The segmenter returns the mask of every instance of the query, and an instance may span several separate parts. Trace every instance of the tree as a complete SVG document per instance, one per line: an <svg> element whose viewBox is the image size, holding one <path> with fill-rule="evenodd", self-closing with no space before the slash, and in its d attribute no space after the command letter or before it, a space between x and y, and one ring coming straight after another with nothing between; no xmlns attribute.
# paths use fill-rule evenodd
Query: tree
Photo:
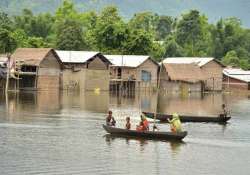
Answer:
<svg viewBox="0 0 250 175"><path fill-rule="evenodd" d="M85 48L85 45L82 34L82 29L80 25L76 21L72 21L68 20L69 21L65 21L65 22L61 27L60 25L60 29L58 29L56 46L58 49L65 50L80 50Z"/></svg>
<svg viewBox="0 0 250 175"><path fill-rule="evenodd" d="M29 10L25 8L20 16L15 16L14 20L15 26L16 28L21 29L29 36L34 37L39 37L46 38L51 33L53 28L52 28L54 20L54 18L49 14L42 14L36 15L38 16L33 15L32 11Z"/></svg>
<svg viewBox="0 0 250 175"><path fill-rule="evenodd" d="M12 35L13 25L12 21L10 19L6 13L4 13L0 12L0 53L4 53L11 52L16 48L16 42Z"/></svg>
<svg viewBox="0 0 250 175"><path fill-rule="evenodd" d="M16 28L18 28L23 29L28 35L32 35L29 33L31 32L31 28L30 27L31 21L34 17L32 11L28 9L23 9L23 10L20 16L15 16L14 19L14 23Z"/></svg>
<svg viewBox="0 0 250 175"><path fill-rule="evenodd" d="M10 30L12 30L13 23L12 22L6 13L0 12L0 28Z"/></svg>
<svg viewBox="0 0 250 175"><path fill-rule="evenodd" d="M215 58L220 59L225 55L224 48L225 37L224 28L223 20L221 19L217 22L216 26L211 25L210 32L211 32L212 42L212 54Z"/></svg>
<svg viewBox="0 0 250 175"><path fill-rule="evenodd" d="M239 66L240 62L239 63L239 59L237 55L236 51L232 50L228 52L227 53L225 56L222 61L225 65L236 66L236 67Z"/></svg>
<svg viewBox="0 0 250 175"><path fill-rule="evenodd" d="M60 26L60 24L65 22L67 20L80 20L80 15L75 8L75 7L72 1L70 0L64 0L62 4L56 11L55 16L55 20L56 26Z"/></svg>
<svg viewBox="0 0 250 175"><path fill-rule="evenodd" d="M182 15L182 19L178 22L177 27L176 36L176 40L179 45L182 46L187 56L200 56L200 54L205 52L208 56L210 53L209 54L210 39L211 39L209 31L209 27L206 16L200 16L199 11L195 10L191 10L189 13Z"/></svg>
<svg viewBox="0 0 250 175"><path fill-rule="evenodd" d="M144 30L140 29L132 29L132 30L129 35L129 37L124 47L125 47L126 53L129 54L142 55L146 55L150 53L152 49L153 44L153 40L152 35L151 35Z"/></svg>
<svg viewBox="0 0 250 175"><path fill-rule="evenodd" d="M164 57L179 57L183 56L183 50L174 39L169 39L171 40L167 40L164 44L165 46L165 50Z"/></svg>
<svg viewBox="0 0 250 175"><path fill-rule="evenodd" d="M248 60L243 59L241 60L240 60L239 64L242 69L245 70L249 70L250 69L250 65L248 61Z"/></svg>
<svg viewBox="0 0 250 175"><path fill-rule="evenodd" d="M56 12L55 17L55 24L56 42L56 46L58 49L67 50L80 50L86 48L87 48L83 36L83 31L82 14L78 13L73 4L72 1L66 0L64 0L62 6L59 7Z"/></svg>
<svg viewBox="0 0 250 175"><path fill-rule="evenodd" d="M15 39L12 36L10 31L6 29L2 28L0 28L0 53L7 53L11 52L15 49L17 44L16 43Z"/></svg>
<svg viewBox="0 0 250 175"><path fill-rule="evenodd" d="M128 37L129 30L125 23L122 20L118 13L118 11L116 7L110 6L105 8L104 8L99 16L98 16L95 28L93 28L88 37L91 38L92 45L99 50L103 52L116 53L122 53L123 51L123 46Z"/></svg>
<svg viewBox="0 0 250 175"><path fill-rule="evenodd" d="M151 47L151 52L150 50L149 54L155 61L161 61L164 57L164 47L162 43L163 42L153 42L153 45Z"/></svg>
<svg viewBox="0 0 250 175"><path fill-rule="evenodd" d="M168 16L160 16L156 24L156 32L157 34L156 39L159 40L164 40L170 33L171 35L172 29L173 21L172 17Z"/></svg>
<svg viewBox="0 0 250 175"><path fill-rule="evenodd" d="M16 42L17 47L29 47L28 41L28 37L24 30L20 29L15 29L17 30L13 31L12 36Z"/></svg>
<svg viewBox="0 0 250 175"><path fill-rule="evenodd" d="M138 29L142 29L148 32L151 32L155 30L156 26L156 25L158 21L159 16L156 14L151 13L153 12L143 12L139 13L136 13L133 17L129 22L129 25L133 28Z"/></svg>
<svg viewBox="0 0 250 175"><path fill-rule="evenodd" d="M29 37L27 40L28 47L33 48L39 48L48 47L48 43L47 43L42 39L44 38L38 37Z"/></svg>
<svg viewBox="0 0 250 175"><path fill-rule="evenodd" d="M30 35L32 36L45 38L51 33L49 32L53 32L52 29L53 31L52 25L53 27L54 18L49 14L40 14L31 20L30 29Z"/></svg>

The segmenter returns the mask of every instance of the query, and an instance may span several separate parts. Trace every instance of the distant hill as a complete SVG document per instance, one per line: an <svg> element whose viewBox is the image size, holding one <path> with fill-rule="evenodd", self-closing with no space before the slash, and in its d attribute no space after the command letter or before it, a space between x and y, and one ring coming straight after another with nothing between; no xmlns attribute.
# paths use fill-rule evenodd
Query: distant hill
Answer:
<svg viewBox="0 0 250 175"><path fill-rule="evenodd" d="M151 11L160 14L168 15L173 16L177 16L186 11L190 9L197 9L206 14L211 22L217 21L218 19L232 16L237 17L242 20L244 26L250 27L250 0L73 0L77 7L80 11L95 10L99 10L105 6L113 4L119 7L122 16L127 18L131 17L134 13L144 11ZM18 14L22 11L23 8L27 8L31 9L34 13L47 12L54 12L57 7L61 4L63 0L0 0L0 10L4 11L11 15Z"/></svg>

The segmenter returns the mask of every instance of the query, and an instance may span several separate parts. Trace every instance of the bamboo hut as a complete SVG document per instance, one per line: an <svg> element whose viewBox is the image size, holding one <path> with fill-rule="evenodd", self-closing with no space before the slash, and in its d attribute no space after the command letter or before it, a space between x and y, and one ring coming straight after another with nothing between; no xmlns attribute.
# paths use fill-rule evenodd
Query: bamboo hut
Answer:
<svg viewBox="0 0 250 175"><path fill-rule="evenodd" d="M60 85L60 76L61 64L59 58L54 49L48 48L18 48L11 56L12 65L11 63L10 69L14 69L15 78L11 82L10 88L29 90L58 90Z"/></svg>
<svg viewBox="0 0 250 175"><path fill-rule="evenodd" d="M62 70L61 82L62 84L62 89L67 90L77 90L84 91L88 90L90 91L94 90L98 91L101 90L105 90L105 91L109 90L109 65L111 64L109 60L99 52L81 51L66 51L56 50L63 65Z"/></svg>
<svg viewBox="0 0 250 175"><path fill-rule="evenodd" d="M223 69L225 66L217 60L213 58L191 57L181 57L177 58L167 58L163 60L163 64L165 69L165 75L171 74L171 76L174 76L175 81L183 81L187 82L192 83L192 86L194 86L194 82L200 82L201 86L196 85L195 84L196 88L190 87L190 91L196 90L197 91L204 91L202 90L211 91L221 91L222 89L222 73ZM170 73L174 71L176 73ZM165 77L166 80L169 77ZM165 85L162 86L166 86L166 83Z"/></svg>
<svg viewBox="0 0 250 175"><path fill-rule="evenodd" d="M117 85L121 88L127 88L132 86L132 88L143 89L153 88L157 86L158 76L158 72L159 66L157 62L153 60L150 56L136 55L105 55L110 61L112 64L110 67L111 87L117 87Z"/></svg>
<svg viewBox="0 0 250 175"><path fill-rule="evenodd" d="M246 90L250 90L250 71L246 71L238 68L228 68L223 70L223 85L224 89L230 90L231 89Z"/></svg>

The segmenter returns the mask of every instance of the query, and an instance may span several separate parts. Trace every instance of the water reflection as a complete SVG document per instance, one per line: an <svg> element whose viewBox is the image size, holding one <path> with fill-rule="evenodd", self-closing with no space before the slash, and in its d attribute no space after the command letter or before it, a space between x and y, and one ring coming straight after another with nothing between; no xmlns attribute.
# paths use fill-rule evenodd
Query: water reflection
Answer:
<svg viewBox="0 0 250 175"><path fill-rule="evenodd" d="M91 91L87 91L85 92L64 92L61 94L62 98L62 108L65 109L73 109L75 108L88 111L103 113L105 113L108 111L109 101L109 93L107 92L96 93Z"/></svg>
<svg viewBox="0 0 250 175"><path fill-rule="evenodd" d="M216 115L221 112L221 106L223 103L223 94L219 93L205 94L203 95L199 93L192 93L187 96L181 96L178 94L163 94L159 95L159 100L158 111L161 113L170 113L177 112L181 114L192 115L192 114L197 115Z"/></svg>
<svg viewBox="0 0 250 175"><path fill-rule="evenodd" d="M105 134L103 137L105 138L106 143L108 146L112 146L112 144L116 144L116 141L119 142L121 141L125 143L129 146L131 143L135 143L140 146L140 152L142 152L146 150L149 143L155 143L153 144L162 143L169 147L171 151L171 155L174 157L180 153L181 151L181 147L185 145L185 142L183 141L177 141L179 142L171 141L167 141L155 140L151 140L135 137L118 136L118 135ZM155 152L157 153L158 151L156 150Z"/></svg>
<svg viewBox="0 0 250 175"><path fill-rule="evenodd" d="M104 92L97 94L90 92L84 93L62 92L21 92L17 94L9 94L8 98L0 93L0 170L1 174L49 174L101 174L144 174L178 174L182 173L190 175L197 174L240 174L249 174L250 152L250 132L249 128L250 122L250 103L248 95L228 94L221 93L215 94L190 94L178 95L160 94L158 99L156 92L136 92L135 94L118 96ZM132 129L140 121L140 111L155 111L158 104L158 111L166 113L174 111L182 113L207 114L216 114L220 108L221 103L226 103L232 111L233 117L228 125L216 125L208 123L184 123L183 128L188 131L188 136L184 139L184 143L167 142L129 138L124 138L107 135L101 126L105 121L105 114L108 109L112 110L117 122L117 127L124 127L126 115L131 117ZM169 131L169 125L161 123L157 124L161 131ZM216 162L223 162L223 166L216 164Z"/></svg>
<svg viewBox="0 0 250 175"><path fill-rule="evenodd" d="M181 141L183 142L169 142L169 143L172 153L173 156L177 155L181 150L181 146L184 146L185 142Z"/></svg>
<svg viewBox="0 0 250 175"><path fill-rule="evenodd" d="M39 92L31 91L23 91L19 93L8 93L6 97L4 93L0 95L0 106L1 106L0 110L6 112L8 116L20 113L42 113L59 114L62 109L72 109L77 108L83 110L101 113L106 113L108 110L109 96L109 92L104 92L99 94L95 94L94 92L79 93L73 92L65 92L61 93L60 91L37 91Z"/></svg>

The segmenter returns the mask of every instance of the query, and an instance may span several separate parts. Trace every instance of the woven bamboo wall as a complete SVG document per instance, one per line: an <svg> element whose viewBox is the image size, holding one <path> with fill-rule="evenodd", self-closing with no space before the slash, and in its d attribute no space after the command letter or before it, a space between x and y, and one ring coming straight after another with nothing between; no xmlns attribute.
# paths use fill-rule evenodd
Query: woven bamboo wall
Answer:
<svg viewBox="0 0 250 175"><path fill-rule="evenodd" d="M77 71L73 71L72 69L64 69L62 72L61 84L61 88L65 90L83 90L85 87L85 70L87 69L81 69Z"/></svg>
<svg viewBox="0 0 250 175"><path fill-rule="evenodd" d="M205 85L208 90L213 90L218 91L222 90L222 81L223 73L222 75L223 68L222 66L214 61L212 61L208 63L201 68L203 74L205 78Z"/></svg>
<svg viewBox="0 0 250 175"><path fill-rule="evenodd" d="M107 70L91 70L87 69L86 72L85 77L86 75L85 84L85 90L93 90L97 89L104 90L109 90L109 80L110 82L109 75L109 71Z"/></svg>
<svg viewBox="0 0 250 175"><path fill-rule="evenodd" d="M60 65L57 59L54 54L50 51L46 57L43 60L40 65L38 69L37 84L37 89L40 90L46 90L55 89L59 89L60 83Z"/></svg>

